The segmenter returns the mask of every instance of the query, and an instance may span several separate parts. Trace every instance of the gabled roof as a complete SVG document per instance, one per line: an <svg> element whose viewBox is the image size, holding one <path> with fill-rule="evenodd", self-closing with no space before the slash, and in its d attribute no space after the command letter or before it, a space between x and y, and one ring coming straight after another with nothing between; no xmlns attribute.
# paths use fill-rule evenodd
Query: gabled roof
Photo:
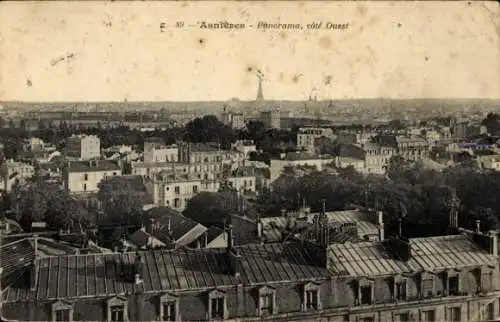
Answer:
<svg viewBox="0 0 500 322"><path fill-rule="evenodd" d="M182 242L183 245L188 245L192 240L190 239L195 239L201 236L207 229L207 228L196 222L184 216L180 213L168 207L156 207L146 211L147 218L153 218L157 228L151 232L152 235L161 241L167 244L169 243L169 224L174 241L178 242Z"/></svg>
<svg viewBox="0 0 500 322"><path fill-rule="evenodd" d="M241 257L241 277L235 277L230 274L225 249L184 249L145 251L140 253L144 262L143 284L136 285L133 280L127 280L120 276L120 272L128 272L133 268L135 253L92 254L55 256L41 259L38 268L38 282L33 292L23 278L2 294L4 302L57 300L109 296L116 296L124 293L151 292L157 293L181 290L209 290L242 284L246 286L261 286L285 281L302 282L327 279L330 275L327 269L321 266L306 252L298 245L293 243L277 245L249 245L236 247Z"/></svg>

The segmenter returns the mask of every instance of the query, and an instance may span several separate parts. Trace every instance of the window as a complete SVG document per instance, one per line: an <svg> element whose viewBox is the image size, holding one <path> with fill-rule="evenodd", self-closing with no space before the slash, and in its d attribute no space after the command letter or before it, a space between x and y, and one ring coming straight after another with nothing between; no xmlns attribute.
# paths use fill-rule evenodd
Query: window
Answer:
<svg viewBox="0 0 500 322"><path fill-rule="evenodd" d="M259 288L259 296L258 301L259 315L262 316L266 316L273 315L277 313L276 300L276 293L274 288L266 286Z"/></svg>
<svg viewBox="0 0 500 322"><path fill-rule="evenodd" d="M447 313L447 321L461 321L461 308L459 307L454 307L452 308L448 308Z"/></svg>
<svg viewBox="0 0 500 322"><path fill-rule="evenodd" d="M193 186L193 193L198 193L198 186L194 185L196 186Z"/></svg>
<svg viewBox="0 0 500 322"><path fill-rule="evenodd" d="M87 191L87 184L83 184L83 191Z"/></svg>
<svg viewBox="0 0 500 322"><path fill-rule="evenodd" d="M372 289L371 285L364 285L360 287L360 304L371 304L372 302Z"/></svg>
<svg viewBox="0 0 500 322"><path fill-rule="evenodd" d="M128 305L126 298L120 296L109 299L107 302L107 319L109 322L114 321L127 321L128 319L127 315Z"/></svg>
<svg viewBox="0 0 500 322"><path fill-rule="evenodd" d="M125 312L124 311L124 306L122 305L115 305L110 307L110 321L124 321Z"/></svg>
<svg viewBox="0 0 500 322"><path fill-rule="evenodd" d="M212 298L211 301L211 318L214 319L223 319L224 315L224 299L223 297L219 297L217 298Z"/></svg>
<svg viewBox="0 0 500 322"><path fill-rule="evenodd" d="M448 280L448 295L453 296L459 295L459 276L450 276Z"/></svg>
<svg viewBox="0 0 500 322"><path fill-rule="evenodd" d="M422 280L421 289L421 293L423 297L432 297L433 293L434 286L434 282L432 278L425 278Z"/></svg>
<svg viewBox="0 0 500 322"><path fill-rule="evenodd" d="M62 301L58 301L52 304L52 320L55 321L72 321L73 319L73 307L70 302Z"/></svg>
<svg viewBox="0 0 500 322"><path fill-rule="evenodd" d="M273 310L274 303L273 302L273 295L271 294L264 294L260 296L260 307L261 315L265 316L270 315L272 314Z"/></svg>
<svg viewBox="0 0 500 322"><path fill-rule="evenodd" d="M180 194L180 187L179 186L175 186L174 190L175 194Z"/></svg>
<svg viewBox="0 0 500 322"><path fill-rule="evenodd" d="M179 198L175 198L174 201L174 208L180 208L180 204L181 202Z"/></svg>
<svg viewBox="0 0 500 322"><path fill-rule="evenodd" d="M492 286L492 272L490 271L483 271L481 275L481 291L485 292L490 290Z"/></svg>
<svg viewBox="0 0 500 322"><path fill-rule="evenodd" d="M406 312L404 313L395 314L394 316L394 322L405 322L410 321L409 313Z"/></svg>
<svg viewBox="0 0 500 322"><path fill-rule="evenodd" d="M308 310L317 310L318 308L318 291L316 290L310 290L306 291L306 299L305 303L307 311Z"/></svg>
<svg viewBox="0 0 500 322"><path fill-rule="evenodd" d="M488 303L485 310L485 319L483 320L491 321L495 319L494 312L494 303Z"/></svg>
<svg viewBox="0 0 500 322"><path fill-rule="evenodd" d="M375 321L374 317L363 317L358 320L361 322L373 322Z"/></svg>
<svg viewBox="0 0 500 322"><path fill-rule="evenodd" d="M86 172L84 175L84 181L87 181L88 179L88 175Z"/></svg>
<svg viewBox="0 0 500 322"><path fill-rule="evenodd" d="M161 319L163 321L175 321L177 320L176 309L176 302L174 301L169 301L167 302L162 302Z"/></svg>
<svg viewBox="0 0 500 322"><path fill-rule="evenodd" d="M224 291L214 290L208 293L208 318L211 320L223 320L228 318L228 312L226 306L226 295Z"/></svg>
<svg viewBox="0 0 500 322"><path fill-rule="evenodd" d="M398 300L406 300L407 294L407 281L405 280L400 280L395 283L394 296L395 299Z"/></svg>
<svg viewBox="0 0 500 322"><path fill-rule="evenodd" d="M435 311L433 310L424 310L426 311L421 311L421 321L429 322L433 322L436 320L435 317Z"/></svg>

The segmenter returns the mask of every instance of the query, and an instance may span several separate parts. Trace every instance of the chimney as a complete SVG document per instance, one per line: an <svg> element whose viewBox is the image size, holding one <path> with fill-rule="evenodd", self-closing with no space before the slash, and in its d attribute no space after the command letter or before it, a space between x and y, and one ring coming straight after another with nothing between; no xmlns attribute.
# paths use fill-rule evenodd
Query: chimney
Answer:
<svg viewBox="0 0 500 322"><path fill-rule="evenodd" d="M398 219L398 237L401 238L402 238L402 223L403 219L401 217L399 218Z"/></svg>
<svg viewBox="0 0 500 322"><path fill-rule="evenodd" d="M489 238L489 242L490 244L489 250L490 254L494 256L498 256L498 241L497 232L494 230L490 230L488 234Z"/></svg>
<svg viewBox="0 0 500 322"><path fill-rule="evenodd" d="M36 289L38 280L38 270L39 266L38 251L38 237L39 236L35 235L33 237L35 258L33 260L30 269L30 288L33 292Z"/></svg>
<svg viewBox="0 0 500 322"><path fill-rule="evenodd" d="M259 217L257 220L257 236L258 238L262 238L263 223L262 222Z"/></svg>
<svg viewBox="0 0 500 322"><path fill-rule="evenodd" d="M232 229L232 225L228 225L227 234L228 232L228 242L227 253L229 269L230 274L237 278L240 276L241 264L241 256L238 251L238 250L234 248L233 241Z"/></svg>
<svg viewBox="0 0 500 322"><path fill-rule="evenodd" d="M480 220L476 220L476 232L479 233L481 232L481 222Z"/></svg>
<svg viewBox="0 0 500 322"><path fill-rule="evenodd" d="M142 277L144 273L144 263L141 254L138 252L136 252L134 263L135 283L135 284L139 284L143 282Z"/></svg>
<svg viewBox="0 0 500 322"><path fill-rule="evenodd" d="M378 219L378 224L377 222L378 228L378 236L380 241L383 241L385 237L384 225L383 218L383 213L382 211L378 211L377 213Z"/></svg>

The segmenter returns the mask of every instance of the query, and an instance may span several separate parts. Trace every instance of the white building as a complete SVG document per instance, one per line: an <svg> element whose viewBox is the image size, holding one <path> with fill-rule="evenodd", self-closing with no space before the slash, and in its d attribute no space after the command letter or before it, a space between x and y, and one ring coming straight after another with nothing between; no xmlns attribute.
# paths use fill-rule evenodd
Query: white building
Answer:
<svg viewBox="0 0 500 322"><path fill-rule="evenodd" d="M83 161L92 159L96 158L100 158L100 140L97 136L89 135L73 135L66 140L65 149L64 151L66 156L71 160L78 160Z"/></svg>
<svg viewBox="0 0 500 322"><path fill-rule="evenodd" d="M329 138L333 137L333 131L329 128L315 128L310 127L306 128L299 128L297 135L297 146L310 151L314 151L315 143L317 138L325 137Z"/></svg>
<svg viewBox="0 0 500 322"><path fill-rule="evenodd" d="M188 173L168 172L164 171L157 174L153 179L151 184L153 185L153 201L155 205L161 207L163 206L170 207L178 211L183 211L187 205L188 201L201 191L212 192L218 191L219 187L219 181L204 181L197 175Z"/></svg>
<svg viewBox="0 0 500 322"><path fill-rule="evenodd" d="M232 144L232 149L244 155L244 158L248 158L250 153L253 152L257 152L255 143L251 140L239 140Z"/></svg>
<svg viewBox="0 0 500 322"><path fill-rule="evenodd" d="M178 157L179 151L177 146L175 145L166 146L166 145L156 142L145 141L144 146L144 162L178 162Z"/></svg>
<svg viewBox="0 0 500 322"><path fill-rule="evenodd" d="M105 178L113 176L122 176L122 171L119 165L115 162L104 160L92 160L90 161L74 161L68 162L66 169L64 170L63 185L65 190L70 193L95 193L99 191L99 183Z"/></svg>
<svg viewBox="0 0 500 322"><path fill-rule="evenodd" d="M1 186L5 192L10 192L16 183L23 184L30 178L35 174L35 170L33 166L22 162L18 162L13 160L8 160L3 163L1 171L2 171L2 184Z"/></svg>

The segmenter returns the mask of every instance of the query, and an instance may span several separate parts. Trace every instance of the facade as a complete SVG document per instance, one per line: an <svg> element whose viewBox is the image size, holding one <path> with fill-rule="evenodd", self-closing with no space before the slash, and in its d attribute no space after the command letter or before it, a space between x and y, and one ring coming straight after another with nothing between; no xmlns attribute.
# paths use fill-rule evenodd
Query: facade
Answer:
<svg viewBox="0 0 500 322"><path fill-rule="evenodd" d="M147 141L144 144L144 162L178 162L178 157L179 151L176 145L167 146L163 144L155 142Z"/></svg>
<svg viewBox="0 0 500 322"><path fill-rule="evenodd" d="M430 145L426 139L416 136L412 137L399 135L382 135L377 138L377 143L385 147L389 147L395 149L397 154L398 155L409 161L415 161L429 156L430 149Z"/></svg>
<svg viewBox="0 0 500 322"><path fill-rule="evenodd" d="M23 248L21 266L5 266L3 272L11 275L25 272L27 278L19 278L5 285L2 295L2 318L29 321L39 320L148 321L158 320L169 321L305 321L309 320L373 322L398 321L485 321L498 318L500 300L499 273L496 235L462 230L458 235L411 239L401 237L380 241L339 244L323 244L319 243L293 241L276 244L234 246L229 232L228 248L160 250L104 254L61 255L39 258L29 251L30 243Z"/></svg>
<svg viewBox="0 0 500 322"><path fill-rule="evenodd" d="M100 158L100 140L97 136L89 135L73 135L67 139L65 145L65 155L71 160L82 160L80 161L88 160L96 158Z"/></svg>
<svg viewBox="0 0 500 322"><path fill-rule="evenodd" d="M99 183L105 178L113 176L122 176L122 171L119 165L115 162L103 160L91 160L89 161L70 161L64 170L63 183L64 188L67 192L74 193L97 193L99 190Z"/></svg>
<svg viewBox="0 0 500 322"><path fill-rule="evenodd" d="M362 148L365 152L364 158L365 162L364 169L364 173L369 174L385 174L391 157L396 154L396 150L394 148L386 146L382 146L374 143L368 143Z"/></svg>
<svg viewBox="0 0 500 322"><path fill-rule="evenodd" d="M144 176L149 178L153 178L157 174L163 171L168 172L174 172L186 174L193 174L201 179L208 180L219 178L222 178L222 174L225 167L221 162L183 163L154 162L149 163L143 162L131 162L132 170L132 174Z"/></svg>
<svg viewBox="0 0 500 322"><path fill-rule="evenodd" d="M209 192L216 192L219 188L219 182L216 180L207 180L196 174L192 173L166 172L165 171L157 174L152 181L153 201L156 206L164 207L170 207L178 211L183 211L190 199L200 192L204 191Z"/></svg>
<svg viewBox="0 0 500 322"><path fill-rule="evenodd" d="M233 188L240 192L245 193L255 193L256 191L256 180L255 176L249 175L234 175L236 176L231 176L226 179L231 185L232 187Z"/></svg>
<svg viewBox="0 0 500 322"><path fill-rule="evenodd" d="M269 168L270 174L270 178L269 176L270 183L274 182L282 173L286 167L307 166L315 167L319 171L321 171L324 165L332 163L334 161L333 157L327 156L319 156L311 154L305 153L295 153L291 152L284 155L279 159L271 159Z"/></svg>
<svg viewBox="0 0 500 322"><path fill-rule="evenodd" d="M279 110L272 110L268 111L262 112L260 114L260 119L266 128L270 129L274 128L275 129L280 129L281 127L281 115Z"/></svg>
<svg viewBox="0 0 500 322"><path fill-rule="evenodd" d="M192 164L197 163L201 164L210 163L224 163L231 162L234 154L230 151L221 149L219 144L215 143L197 143L181 142L179 145L179 162Z"/></svg>
<svg viewBox="0 0 500 322"><path fill-rule="evenodd" d="M34 166L22 162L18 162L13 160L8 160L3 163L1 173L2 171L2 183L3 183L1 187L4 191L9 192L11 191L13 186L18 183L23 184L30 178L35 174L35 170Z"/></svg>
<svg viewBox="0 0 500 322"><path fill-rule="evenodd" d="M297 147L313 152L315 147L315 142L317 138L325 137L329 138L333 137L333 131L329 128L299 128L297 135Z"/></svg>

